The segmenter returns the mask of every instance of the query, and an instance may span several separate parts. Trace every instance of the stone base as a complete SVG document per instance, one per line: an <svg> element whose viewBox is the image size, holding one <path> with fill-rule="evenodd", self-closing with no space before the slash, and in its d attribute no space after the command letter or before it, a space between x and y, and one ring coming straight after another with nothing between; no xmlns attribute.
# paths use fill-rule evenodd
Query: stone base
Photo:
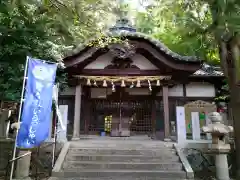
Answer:
<svg viewBox="0 0 240 180"><path fill-rule="evenodd" d="M130 135L130 131L128 129L124 129L123 131L122 129L121 136L125 137L129 137Z"/></svg>
<svg viewBox="0 0 240 180"><path fill-rule="evenodd" d="M12 180L31 180L31 178L30 177L27 177L23 178L15 178Z"/></svg>
<svg viewBox="0 0 240 180"><path fill-rule="evenodd" d="M164 138L164 141L167 142L171 142L173 141L169 138Z"/></svg>
<svg viewBox="0 0 240 180"><path fill-rule="evenodd" d="M80 137L72 137L71 141L72 139L72 141L76 141L80 140Z"/></svg>

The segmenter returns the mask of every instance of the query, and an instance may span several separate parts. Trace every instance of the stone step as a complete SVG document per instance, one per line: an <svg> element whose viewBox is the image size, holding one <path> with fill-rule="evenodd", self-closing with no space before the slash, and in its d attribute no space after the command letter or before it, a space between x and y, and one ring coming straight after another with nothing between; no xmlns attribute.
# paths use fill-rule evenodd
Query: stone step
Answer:
<svg viewBox="0 0 240 180"><path fill-rule="evenodd" d="M92 178L102 178L106 179L107 178L111 178L115 179L121 177L121 178L126 180L131 179L148 179L146 180L153 178L167 178L171 179L176 178L186 178L186 173L183 171L169 171L171 170L166 171L138 170L101 170L97 169L76 171L74 169L72 170L64 171L56 173L53 172L52 176L56 177L73 178L87 178L85 179Z"/></svg>
<svg viewBox="0 0 240 180"><path fill-rule="evenodd" d="M127 146L124 145L120 146L113 146L109 147L108 145L100 147L96 145L97 146L90 146L92 147L84 146L78 147L72 146L71 145L69 149L103 149L118 150L118 149L121 150L129 150L127 149L134 150L151 150L155 151L160 150L175 150L174 148L170 147L147 147Z"/></svg>
<svg viewBox="0 0 240 180"><path fill-rule="evenodd" d="M51 180L186 180L188 179L171 178L167 178L153 177L149 178L151 177L141 177L137 178L131 177L108 177L98 178L100 177L92 178L86 178L82 177L84 178L79 177L71 178L62 178L52 177L48 179Z"/></svg>
<svg viewBox="0 0 240 180"><path fill-rule="evenodd" d="M101 170L103 169L112 170L116 169L121 170L119 169L134 170L162 170L181 171L183 168L181 163L166 163L154 162L150 163L142 162L107 162L109 163L104 162L100 162L94 161L96 162L87 161L83 162L79 161L67 161L63 166L63 170L65 170L67 171L71 169L71 170L80 171L86 169L97 169Z"/></svg>
<svg viewBox="0 0 240 180"><path fill-rule="evenodd" d="M164 149L162 150L156 149L158 150L150 149L109 149L97 148L99 149L94 148L90 149L91 148L70 148L68 154L80 154L97 155L137 155L154 156L152 157L159 156L167 156L176 155L176 151L174 150L168 150Z"/></svg>
<svg viewBox="0 0 240 180"><path fill-rule="evenodd" d="M116 148L114 149L123 148L137 149L146 148L146 149L153 148L155 149L170 148L168 149L173 148L173 145L171 144L166 145L162 144L153 144L145 143L147 144L139 143L132 144L118 143L87 143L81 142L83 143L72 143L70 147L73 148Z"/></svg>
<svg viewBox="0 0 240 180"><path fill-rule="evenodd" d="M96 161L115 162L113 161L117 162L121 161L122 162L159 162L179 162L179 158L177 155L173 155L157 157L148 156L136 155L90 155L72 154L68 154L66 157L66 161Z"/></svg>

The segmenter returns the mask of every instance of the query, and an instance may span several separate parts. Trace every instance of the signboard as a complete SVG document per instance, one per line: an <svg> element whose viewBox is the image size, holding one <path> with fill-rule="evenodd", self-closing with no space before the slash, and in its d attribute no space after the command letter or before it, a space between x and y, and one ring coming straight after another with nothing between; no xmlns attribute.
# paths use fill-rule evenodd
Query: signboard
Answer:
<svg viewBox="0 0 240 180"><path fill-rule="evenodd" d="M200 140L201 138L201 132L200 123L199 116L199 112L191 112L192 128L192 134L193 140Z"/></svg>
<svg viewBox="0 0 240 180"><path fill-rule="evenodd" d="M185 116L185 108L180 106L177 106L176 109L176 113L177 129L177 138L178 144L180 144L185 143L186 139L186 131Z"/></svg>
<svg viewBox="0 0 240 180"><path fill-rule="evenodd" d="M61 119L63 127L64 127L66 128L62 128L60 122L58 122L58 129L57 127L58 131L57 140L61 142L66 142L67 140L67 130L66 130L68 119L68 105L60 105L59 107L60 115L62 116L57 118Z"/></svg>
<svg viewBox="0 0 240 180"><path fill-rule="evenodd" d="M211 120L209 118L207 112L206 115L206 126L210 124L211 124ZM210 140L212 139L212 137L211 133L207 133L206 136L207 134L207 139Z"/></svg>

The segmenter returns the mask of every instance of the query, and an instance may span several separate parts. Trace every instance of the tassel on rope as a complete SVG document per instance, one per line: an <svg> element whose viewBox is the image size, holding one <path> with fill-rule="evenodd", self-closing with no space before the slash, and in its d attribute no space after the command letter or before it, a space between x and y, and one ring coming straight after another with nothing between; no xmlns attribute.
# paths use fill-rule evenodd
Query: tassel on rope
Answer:
<svg viewBox="0 0 240 180"><path fill-rule="evenodd" d="M132 85L131 83L130 88L133 88L134 87L134 83L132 81Z"/></svg>
<svg viewBox="0 0 240 180"><path fill-rule="evenodd" d="M112 86L112 91L115 92L116 91L115 86L113 82L111 82Z"/></svg>
<svg viewBox="0 0 240 180"><path fill-rule="evenodd" d="M149 88L150 91L152 91L151 83L150 80L148 80Z"/></svg>
<svg viewBox="0 0 240 180"><path fill-rule="evenodd" d="M103 87L107 87L107 83L105 79L103 82Z"/></svg>
<svg viewBox="0 0 240 180"><path fill-rule="evenodd" d="M94 81L94 86L97 86L97 84L95 80Z"/></svg>
<svg viewBox="0 0 240 180"><path fill-rule="evenodd" d="M87 79L87 86L91 86L91 82L90 79Z"/></svg>
<svg viewBox="0 0 240 180"><path fill-rule="evenodd" d="M136 88L137 87L141 87L141 83L140 80L137 80Z"/></svg>
<svg viewBox="0 0 240 180"><path fill-rule="evenodd" d="M126 87L124 80L122 80L121 87Z"/></svg>

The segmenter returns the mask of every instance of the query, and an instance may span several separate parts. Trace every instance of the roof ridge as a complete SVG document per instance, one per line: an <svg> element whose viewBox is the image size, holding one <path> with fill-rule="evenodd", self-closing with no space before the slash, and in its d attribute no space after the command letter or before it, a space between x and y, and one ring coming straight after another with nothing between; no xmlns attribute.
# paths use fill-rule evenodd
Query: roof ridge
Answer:
<svg viewBox="0 0 240 180"><path fill-rule="evenodd" d="M159 40L155 39L152 37L148 35L138 32L131 32L124 30L116 32L115 33L107 32L102 36L105 37L127 37L136 37L141 38L148 41L153 44L157 47L163 52L167 55L171 56L171 57L181 61L194 62L202 62L202 60L196 56L184 56L172 51L163 43ZM97 40L98 39L96 36L86 41L78 46L73 50L69 53L67 53L67 56L73 56L77 54L89 46L90 43Z"/></svg>

